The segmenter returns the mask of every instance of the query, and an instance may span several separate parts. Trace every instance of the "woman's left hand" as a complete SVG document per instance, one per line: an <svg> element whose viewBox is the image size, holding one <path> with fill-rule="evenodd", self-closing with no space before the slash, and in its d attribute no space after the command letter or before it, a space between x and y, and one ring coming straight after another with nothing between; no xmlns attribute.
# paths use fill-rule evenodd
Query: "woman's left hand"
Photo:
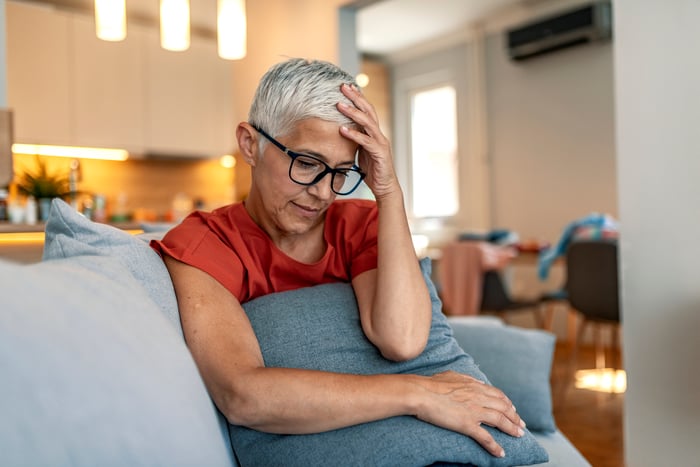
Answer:
<svg viewBox="0 0 700 467"><path fill-rule="evenodd" d="M358 164L366 174L365 181L377 199L401 190L394 170L390 143L379 127L378 117L374 108L360 92L353 86L345 84L341 86L341 91L355 106L350 106L342 102L338 104L339 111L353 120L359 125L359 129L342 126L340 130L343 136L359 144Z"/></svg>

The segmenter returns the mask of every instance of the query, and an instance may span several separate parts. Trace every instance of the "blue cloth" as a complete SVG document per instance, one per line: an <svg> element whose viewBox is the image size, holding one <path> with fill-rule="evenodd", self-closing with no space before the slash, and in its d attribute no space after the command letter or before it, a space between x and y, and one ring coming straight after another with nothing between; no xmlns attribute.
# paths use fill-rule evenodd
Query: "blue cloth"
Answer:
<svg viewBox="0 0 700 467"><path fill-rule="evenodd" d="M441 304L430 279L430 261L422 260L421 267L430 292L433 309L433 322L428 343L423 353L417 358L402 362L392 362L383 358L375 346L368 341L362 330L353 289L350 283L334 283L266 295L242 304L258 337L266 367L300 368L358 374L411 374L430 375L451 369L486 380L473 359L460 348L441 309ZM522 438L512 437L491 427L485 426L507 453L505 459L492 456L471 438L409 416L399 416L320 433L301 435L281 435L265 433L231 424L231 436L235 451L243 466L324 466L328 465L367 466L423 466L436 463L477 465L481 467L523 465L545 462L549 457L528 430Z"/></svg>
<svg viewBox="0 0 700 467"><path fill-rule="evenodd" d="M552 263L559 257L564 255L569 245L576 237L577 232L584 227L588 227L589 238L601 238L603 230L607 230L618 231L617 222L611 217L607 215L598 213L592 213L576 220L566 226L556 246L552 248L542 251L539 256L538 273L540 279L545 280L548 276Z"/></svg>

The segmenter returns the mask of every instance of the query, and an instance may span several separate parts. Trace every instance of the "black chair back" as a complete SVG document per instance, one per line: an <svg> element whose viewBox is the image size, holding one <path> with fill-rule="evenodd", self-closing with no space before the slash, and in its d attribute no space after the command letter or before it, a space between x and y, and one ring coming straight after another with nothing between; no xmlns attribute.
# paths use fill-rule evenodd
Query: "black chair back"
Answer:
<svg viewBox="0 0 700 467"><path fill-rule="evenodd" d="M483 286L481 304L480 309L487 311L501 311L509 309L511 306L512 301L509 294L506 289L499 271L486 271L483 276Z"/></svg>
<svg viewBox="0 0 700 467"><path fill-rule="evenodd" d="M618 253L617 240L578 240L571 243L567 250L566 257L566 266L567 274L565 287L570 304L588 319L615 322L620 322L619 299L618 264Z"/></svg>

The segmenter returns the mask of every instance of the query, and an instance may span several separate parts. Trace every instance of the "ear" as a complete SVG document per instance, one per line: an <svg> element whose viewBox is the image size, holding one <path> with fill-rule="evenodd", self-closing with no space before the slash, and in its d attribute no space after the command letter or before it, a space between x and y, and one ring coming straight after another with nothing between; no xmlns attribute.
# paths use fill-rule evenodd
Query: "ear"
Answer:
<svg viewBox="0 0 700 467"><path fill-rule="evenodd" d="M246 163L253 167L256 165L258 158L258 138L259 136L257 132L251 125L246 122L240 122L236 129L236 135L240 152Z"/></svg>

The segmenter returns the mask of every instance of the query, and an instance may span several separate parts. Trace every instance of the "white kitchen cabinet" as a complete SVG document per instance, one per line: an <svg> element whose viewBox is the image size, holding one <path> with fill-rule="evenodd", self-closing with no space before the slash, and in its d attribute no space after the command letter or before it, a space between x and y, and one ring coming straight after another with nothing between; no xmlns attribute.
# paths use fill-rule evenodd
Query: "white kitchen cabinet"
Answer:
<svg viewBox="0 0 700 467"><path fill-rule="evenodd" d="M143 28L129 23L127 39L119 42L108 42L96 38L94 20L91 16L75 14L72 19L71 41L73 49L71 54L73 75L70 89L73 99L73 107L75 127L74 138L75 143L80 146L105 147L117 147L126 149L132 153L144 153L145 131L145 121L143 56L144 32Z"/></svg>
<svg viewBox="0 0 700 467"><path fill-rule="evenodd" d="M73 137L73 106L68 91L71 79L69 53L70 49L69 36L71 15L36 5L7 2L6 7L8 104L13 111L14 123L14 141L26 143L36 143L71 144Z"/></svg>
<svg viewBox="0 0 700 467"><path fill-rule="evenodd" d="M190 49L182 52L167 51L161 48L157 31L149 31L150 36L147 41L145 66L146 70L146 105L148 116L147 146L152 153L178 156L199 155L214 157L233 151L233 135L231 91L231 63L217 56L216 40L192 37Z"/></svg>
<svg viewBox="0 0 700 467"><path fill-rule="evenodd" d="M190 49L183 52L172 52L161 49L158 28L130 22L127 28L127 38L121 42L107 42L96 39L93 16L75 12L66 12L29 3L7 2L8 103L14 111L15 142L125 148L135 157L146 155L216 157L234 150L231 91L231 63L218 58L215 39L193 36Z"/></svg>

